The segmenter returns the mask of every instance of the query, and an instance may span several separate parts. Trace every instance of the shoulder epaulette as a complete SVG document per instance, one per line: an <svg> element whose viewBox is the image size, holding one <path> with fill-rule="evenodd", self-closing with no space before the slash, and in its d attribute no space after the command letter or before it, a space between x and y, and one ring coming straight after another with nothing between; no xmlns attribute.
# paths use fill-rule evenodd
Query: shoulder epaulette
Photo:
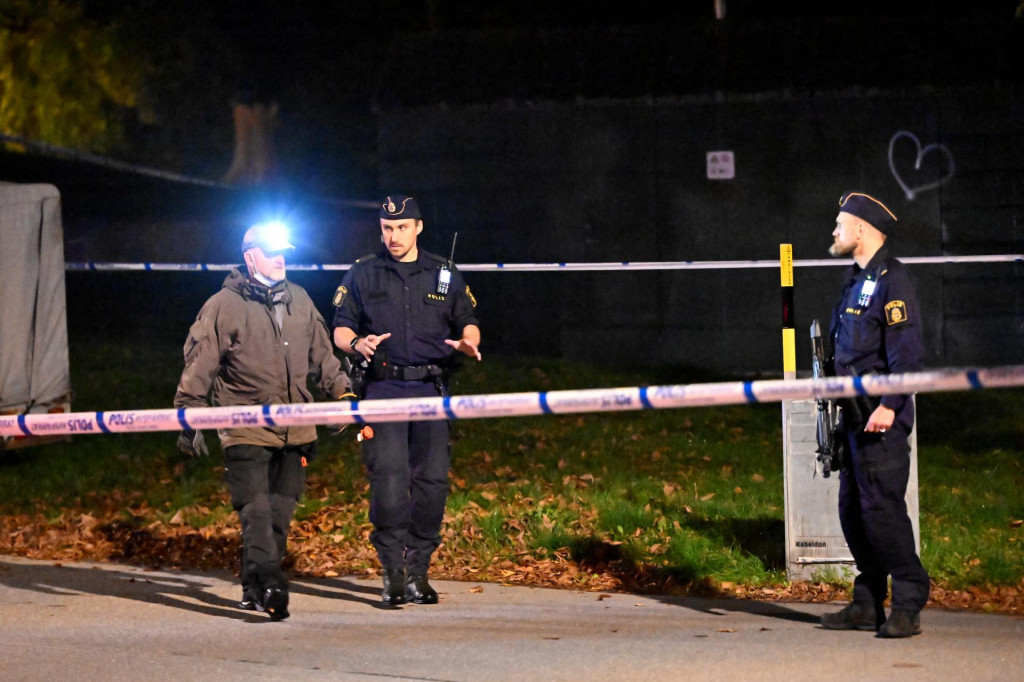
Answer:
<svg viewBox="0 0 1024 682"><path fill-rule="evenodd" d="M367 262L374 259L378 257L378 254L374 253L370 253L372 254L365 255L361 257L357 258L355 262L358 263Z"/></svg>
<svg viewBox="0 0 1024 682"><path fill-rule="evenodd" d="M442 264L446 264L448 262L447 259L442 256L438 255L425 251L421 251L421 254L426 258L433 260Z"/></svg>

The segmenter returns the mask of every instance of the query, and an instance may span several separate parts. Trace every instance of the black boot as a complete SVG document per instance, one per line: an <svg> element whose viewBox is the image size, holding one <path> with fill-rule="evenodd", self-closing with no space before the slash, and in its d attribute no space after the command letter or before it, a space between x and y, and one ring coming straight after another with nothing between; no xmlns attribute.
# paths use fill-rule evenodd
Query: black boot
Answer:
<svg viewBox="0 0 1024 682"><path fill-rule="evenodd" d="M277 621L282 620L291 616L288 610L289 596L287 588L273 587L265 590L259 603L257 606L257 610L268 613L272 621Z"/></svg>
<svg viewBox="0 0 1024 682"><path fill-rule="evenodd" d="M836 630L849 630L876 631L884 620L884 611L879 614L873 604L865 602L853 602L838 612L821 616L820 621L822 628Z"/></svg>
<svg viewBox="0 0 1024 682"><path fill-rule="evenodd" d="M888 638L903 638L922 633L920 625L920 617L918 612L901 609L893 609L889 617L881 627L878 632L879 637Z"/></svg>
<svg viewBox="0 0 1024 682"><path fill-rule="evenodd" d="M411 602L417 604L434 604L438 603L438 594L429 584L426 574L416 574L407 576L405 586L405 596Z"/></svg>
<svg viewBox="0 0 1024 682"><path fill-rule="evenodd" d="M404 587L405 577L404 569L390 570L385 569L383 573L383 590L381 595L383 603L388 606L398 606L406 603L406 596Z"/></svg>
<svg viewBox="0 0 1024 682"><path fill-rule="evenodd" d="M238 604L238 608L245 610L254 611L258 610L259 599L259 595L249 588L244 588L242 598Z"/></svg>

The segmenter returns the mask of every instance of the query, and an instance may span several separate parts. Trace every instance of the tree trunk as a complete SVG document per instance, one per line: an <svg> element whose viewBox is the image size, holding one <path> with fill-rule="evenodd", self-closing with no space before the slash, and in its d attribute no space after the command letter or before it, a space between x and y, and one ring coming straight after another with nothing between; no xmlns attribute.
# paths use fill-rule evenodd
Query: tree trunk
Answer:
<svg viewBox="0 0 1024 682"><path fill-rule="evenodd" d="M278 104L248 103L235 102L233 106L233 113L235 133L235 143L233 160L229 169L222 179L225 183L241 185L262 185L271 181L276 173L276 165L273 146L273 130L276 124Z"/></svg>

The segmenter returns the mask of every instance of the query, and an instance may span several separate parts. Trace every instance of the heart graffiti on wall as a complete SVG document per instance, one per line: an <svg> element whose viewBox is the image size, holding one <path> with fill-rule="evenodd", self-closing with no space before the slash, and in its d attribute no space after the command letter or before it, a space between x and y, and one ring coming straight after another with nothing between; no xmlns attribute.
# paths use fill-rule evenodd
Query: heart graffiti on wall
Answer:
<svg viewBox="0 0 1024 682"><path fill-rule="evenodd" d="M937 188L952 178L955 172L955 165L952 153L943 144L933 143L923 146L917 136L905 129L895 133L889 141L889 161L891 172L909 200L913 201L918 194ZM909 169L905 163L899 166L905 169L903 175L899 172L896 156L897 142L902 139L908 140L912 145L904 144L900 145L900 156L905 159L902 151L909 148L914 155L913 170ZM930 176L931 169L922 173L922 164L927 156L938 157L933 161L939 165L937 176Z"/></svg>

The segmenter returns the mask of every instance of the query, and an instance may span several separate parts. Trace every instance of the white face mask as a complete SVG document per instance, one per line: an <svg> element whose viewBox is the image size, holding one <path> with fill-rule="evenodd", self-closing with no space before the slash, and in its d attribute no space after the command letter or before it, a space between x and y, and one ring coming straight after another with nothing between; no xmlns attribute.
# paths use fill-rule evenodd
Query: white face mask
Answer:
<svg viewBox="0 0 1024 682"><path fill-rule="evenodd" d="M252 274L253 278L265 285L271 287L284 280L273 280L263 275L254 267L252 269Z"/></svg>
<svg viewBox="0 0 1024 682"><path fill-rule="evenodd" d="M282 262L280 267L271 259L266 257L260 249L255 249L248 254L247 261L252 260L248 263L251 276L258 281L269 287L273 286L284 280L285 268ZM260 268L260 264L261 258L264 262L264 266L269 266L270 271L276 276L280 272L280 276L276 277L264 274Z"/></svg>

